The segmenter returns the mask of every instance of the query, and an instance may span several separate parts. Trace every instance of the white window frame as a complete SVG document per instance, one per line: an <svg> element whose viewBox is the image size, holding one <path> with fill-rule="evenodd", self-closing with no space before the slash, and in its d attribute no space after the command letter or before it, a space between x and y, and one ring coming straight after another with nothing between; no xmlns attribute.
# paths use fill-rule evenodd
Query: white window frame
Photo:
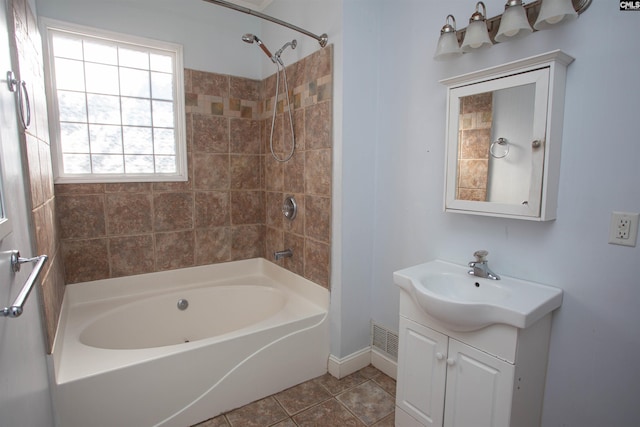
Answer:
<svg viewBox="0 0 640 427"><path fill-rule="evenodd" d="M119 33L46 18L40 18L44 43L46 87L54 178L55 184L77 183L155 182L188 181L186 138L183 51L182 45ZM91 38L104 40L138 49L142 48L151 52L159 52L173 57L173 85L174 131L176 146L176 173L102 173L74 174L64 173L62 159L61 136L56 85L52 38L55 33L68 33Z"/></svg>

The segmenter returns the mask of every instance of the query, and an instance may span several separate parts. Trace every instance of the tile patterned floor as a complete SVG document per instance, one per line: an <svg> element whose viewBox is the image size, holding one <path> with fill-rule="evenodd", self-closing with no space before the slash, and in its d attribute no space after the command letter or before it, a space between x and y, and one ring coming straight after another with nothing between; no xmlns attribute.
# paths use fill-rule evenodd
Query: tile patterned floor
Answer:
<svg viewBox="0 0 640 427"><path fill-rule="evenodd" d="M395 384L394 380L372 366L369 366L339 380L328 374L311 380L206 421L192 427L359 427L394 427Z"/></svg>

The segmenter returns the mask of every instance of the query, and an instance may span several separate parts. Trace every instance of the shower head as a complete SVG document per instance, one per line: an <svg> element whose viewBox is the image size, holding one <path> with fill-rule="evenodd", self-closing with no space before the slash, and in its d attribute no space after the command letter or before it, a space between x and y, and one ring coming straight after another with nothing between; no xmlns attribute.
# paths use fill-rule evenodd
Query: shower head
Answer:
<svg viewBox="0 0 640 427"><path fill-rule="evenodd" d="M294 39L290 42L288 42L284 45L275 53L274 57L277 62L281 65L284 66L284 64L280 57L284 50L289 46L291 46L291 49L295 49L297 45L297 40Z"/></svg>
<svg viewBox="0 0 640 427"><path fill-rule="evenodd" d="M242 36L242 40L247 43L251 44L255 42L271 60L271 61L275 63L275 61L274 57L267 47L264 44L257 36L253 34L247 33Z"/></svg>
<svg viewBox="0 0 640 427"><path fill-rule="evenodd" d="M294 39L290 42L288 42L283 45L282 48L277 51L275 55L277 59L278 58L279 58L283 51L289 46L291 46L292 49L295 49L297 45L297 41L298 40Z"/></svg>

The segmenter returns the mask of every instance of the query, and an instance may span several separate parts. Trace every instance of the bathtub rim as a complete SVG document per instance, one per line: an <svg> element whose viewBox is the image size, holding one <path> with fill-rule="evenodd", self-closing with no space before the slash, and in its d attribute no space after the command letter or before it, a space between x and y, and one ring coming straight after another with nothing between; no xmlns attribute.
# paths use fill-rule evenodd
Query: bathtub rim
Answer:
<svg viewBox="0 0 640 427"><path fill-rule="evenodd" d="M187 284L179 286L194 287L206 284L213 284L231 279L253 276L258 274L263 275L285 285L298 294L312 301L323 308L328 309L329 305L329 293L328 289L271 262L263 258L248 259L169 270L83 282L66 285L64 300L69 299L68 303L72 305L111 298L115 289L118 293L116 297L142 295L148 293L155 293L162 289L174 288L177 279L184 280L186 274L189 279ZM212 280L210 275L215 271L216 277ZM125 278L127 283L122 283Z"/></svg>

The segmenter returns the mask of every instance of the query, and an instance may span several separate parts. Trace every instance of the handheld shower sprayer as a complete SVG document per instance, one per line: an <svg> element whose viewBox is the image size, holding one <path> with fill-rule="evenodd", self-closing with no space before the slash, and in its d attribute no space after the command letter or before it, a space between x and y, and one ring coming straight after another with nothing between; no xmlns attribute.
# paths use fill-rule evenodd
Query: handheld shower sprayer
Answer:
<svg viewBox="0 0 640 427"><path fill-rule="evenodd" d="M276 66L276 84L274 100L273 113L271 123L271 129L269 141L270 149L272 155L275 160L279 162L287 162L293 155L295 151L295 138L292 114L293 109L289 97L289 92L285 65L280 57L284 50L289 46L294 50L297 46L297 40L295 39L286 43L273 55L260 39L255 34L247 33L242 36L243 41L250 44L256 43L271 60ZM273 146L273 138L277 109L281 70L284 77L285 94L287 101L287 111L289 118L289 122L291 134L291 149L288 155L283 158L278 157L275 152Z"/></svg>
<svg viewBox="0 0 640 427"><path fill-rule="evenodd" d="M253 34L247 33L242 36L242 40L245 42L250 44L257 43L258 45L269 58L275 63L276 61L274 57L268 48L264 44L257 36Z"/></svg>

